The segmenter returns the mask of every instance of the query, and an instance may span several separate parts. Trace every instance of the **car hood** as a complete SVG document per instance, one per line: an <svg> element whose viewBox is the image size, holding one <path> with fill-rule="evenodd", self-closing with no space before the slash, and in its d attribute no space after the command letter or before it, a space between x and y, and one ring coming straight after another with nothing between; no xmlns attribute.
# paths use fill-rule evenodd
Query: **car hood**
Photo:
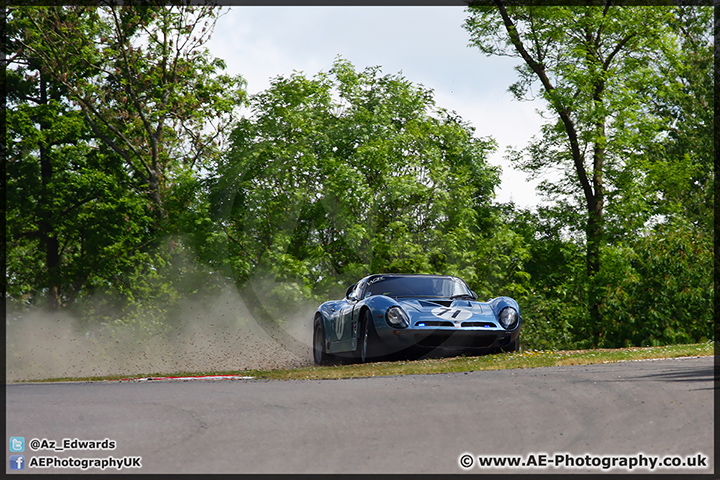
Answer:
<svg viewBox="0 0 720 480"><path fill-rule="evenodd" d="M431 311L440 307L450 308L455 307L474 310L476 313L491 312L491 308L487 303L474 301L463 299L454 299L456 300L431 298L423 299L411 299L397 298L396 301L409 313L413 311L418 312Z"/></svg>
<svg viewBox="0 0 720 480"><path fill-rule="evenodd" d="M497 322L492 307L487 303L463 299L454 300L433 298L421 299L407 299L400 298L395 299L407 313L410 318L410 326L427 326L450 327L471 326L467 322L473 322L473 326L484 328L498 328Z"/></svg>

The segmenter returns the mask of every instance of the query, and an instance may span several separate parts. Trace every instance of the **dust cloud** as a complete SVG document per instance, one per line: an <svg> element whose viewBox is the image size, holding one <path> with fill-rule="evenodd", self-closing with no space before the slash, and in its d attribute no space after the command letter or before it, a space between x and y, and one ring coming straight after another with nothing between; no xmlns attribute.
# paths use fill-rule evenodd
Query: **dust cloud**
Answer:
<svg viewBox="0 0 720 480"><path fill-rule="evenodd" d="M66 314L50 314L38 312L12 312L9 306L6 317L6 382L70 377L90 377L112 375L149 375L219 371L228 372L252 369L270 369L299 367L311 364L311 333L313 306L309 304L294 308L270 329L250 313L237 290L228 288L219 295L202 301L188 301L181 304L174 315L172 328L163 329L149 335L146 327L123 325L92 329L80 328L78 320Z"/></svg>

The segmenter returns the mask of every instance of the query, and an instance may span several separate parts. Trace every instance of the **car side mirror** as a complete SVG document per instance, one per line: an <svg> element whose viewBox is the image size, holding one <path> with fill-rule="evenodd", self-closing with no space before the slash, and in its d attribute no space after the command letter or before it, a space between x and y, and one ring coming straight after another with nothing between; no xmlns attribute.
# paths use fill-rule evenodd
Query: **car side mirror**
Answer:
<svg viewBox="0 0 720 480"><path fill-rule="evenodd" d="M351 294L354 290L357 284L352 284L354 285L349 286L347 290L346 289L345 298L349 300L351 300L355 298L351 298Z"/></svg>
<svg viewBox="0 0 720 480"><path fill-rule="evenodd" d="M479 297L478 297L477 293L471 290L471 296L472 296L474 300L478 300Z"/></svg>

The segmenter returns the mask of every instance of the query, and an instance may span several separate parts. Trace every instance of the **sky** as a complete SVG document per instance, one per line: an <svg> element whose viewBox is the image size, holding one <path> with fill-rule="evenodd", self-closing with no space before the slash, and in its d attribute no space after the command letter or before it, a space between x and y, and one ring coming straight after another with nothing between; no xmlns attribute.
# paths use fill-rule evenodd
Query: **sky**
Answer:
<svg viewBox="0 0 720 480"><path fill-rule="evenodd" d="M413 83L434 90L436 106L455 112L474 127L476 136L494 138L499 148L489 159L491 164L502 167L501 184L496 191L496 202L513 201L519 207L534 207L541 202L535 191L538 180L528 181L525 174L512 168L505 156L507 147L522 148L540 131L542 120L537 110L544 106L539 102L519 102L507 89L518 78L514 68L522 60L508 57L487 57L475 47L469 47L469 33L461 26L468 15L463 6L383 6L379 7L317 6L288 7L284 6L232 6L218 21L208 47L213 55L225 60L228 74L241 75L247 82L248 93L253 94L268 89L273 78L301 72L310 79L321 71L328 72L337 56L350 61L358 71L373 66L380 66L382 74L401 75Z"/></svg>

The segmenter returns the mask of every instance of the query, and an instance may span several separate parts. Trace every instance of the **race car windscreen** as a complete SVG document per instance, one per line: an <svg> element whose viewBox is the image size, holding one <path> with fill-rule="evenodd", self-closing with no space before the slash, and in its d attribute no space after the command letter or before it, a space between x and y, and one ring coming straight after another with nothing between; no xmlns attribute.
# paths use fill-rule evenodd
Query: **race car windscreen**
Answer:
<svg viewBox="0 0 720 480"><path fill-rule="evenodd" d="M375 295L381 295L393 297L449 297L463 295L471 295L470 291L464 283L458 279L451 277L402 277L380 276L369 279L364 296Z"/></svg>

